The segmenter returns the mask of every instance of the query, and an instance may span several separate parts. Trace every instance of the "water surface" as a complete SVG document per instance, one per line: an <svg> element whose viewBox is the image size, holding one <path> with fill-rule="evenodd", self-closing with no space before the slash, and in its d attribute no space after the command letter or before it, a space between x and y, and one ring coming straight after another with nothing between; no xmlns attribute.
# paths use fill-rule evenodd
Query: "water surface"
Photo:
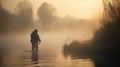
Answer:
<svg viewBox="0 0 120 67"><path fill-rule="evenodd" d="M30 41L29 36L11 36L2 38L0 44L1 48L0 49L1 54L0 55L0 67L95 67L94 64L94 63L90 58L82 59L83 58L72 59L75 57L71 57L69 54L66 58L63 53L63 49L62 48L65 43L65 38L67 37L62 37L58 36L60 37L54 35L54 38L53 35L42 35L41 38L42 42L39 46L39 50L37 51L31 51L31 45Z"/></svg>

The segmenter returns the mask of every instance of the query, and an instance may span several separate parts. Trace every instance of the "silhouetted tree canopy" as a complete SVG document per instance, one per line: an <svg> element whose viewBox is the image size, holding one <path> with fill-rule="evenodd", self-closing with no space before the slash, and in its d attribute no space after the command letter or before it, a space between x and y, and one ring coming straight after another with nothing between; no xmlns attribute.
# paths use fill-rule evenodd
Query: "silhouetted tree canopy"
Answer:
<svg viewBox="0 0 120 67"><path fill-rule="evenodd" d="M107 20L112 21L120 18L120 0L103 0L104 10L104 20Z"/></svg>
<svg viewBox="0 0 120 67"><path fill-rule="evenodd" d="M33 16L32 6L30 2L25 0L26 1L22 1L19 3L18 4L15 10L17 10L15 12L17 13L9 13L9 11L5 10L0 3L0 33L5 33L10 32L8 33L12 32L16 32L25 31L33 27L32 23L33 25L33 21L32 14Z"/></svg>
<svg viewBox="0 0 120 67"><path fill-rule="evenodd" d="M9 23L8 21L9 21L9 16L11 15L9 13L8 11L4 9L0 3L0 32L6 32L7 28L6 28L8 26ZM6 26L6 27L5 27Z"/></svg>
<svg viewBox="0 0 120 67"><path fill-rule="evenodd" d="M18 25L19 30L20 29L23 29L30 28L30 26L32 26L33 21L32 14L33 16L32 6L30 2L25 0L25 1L20 2L17 6L16 9L17 18L16 21Z"/></svg>
<svg viewBox="0 0 120 67"><path fill-rule="evenodd" d="M37 14L39 18L39 20L40 20L42 25L40 26L43 26L43 29L47 28L48 30L48 26L50 29L50 27L52 24L52 23L55 19L55 8L51 5L46 2L42 3L42 4L39 8Z"/></svg>
<svg viewBox="0 0 120 67"><path fill-rule="evenodd" d="M93 39L93 42L96 53L105 57L108 57L109 59L112 58L115 60L117 60L118 56L120 52L120 29L119 31L120 27L120 1L118 0L103 0L104 2L103 1L104 7L104 15L105 13L103 20L103 27L102 27L97 31L96 32ZM111 20L106 19L104 18L108 18Z"/></svg>

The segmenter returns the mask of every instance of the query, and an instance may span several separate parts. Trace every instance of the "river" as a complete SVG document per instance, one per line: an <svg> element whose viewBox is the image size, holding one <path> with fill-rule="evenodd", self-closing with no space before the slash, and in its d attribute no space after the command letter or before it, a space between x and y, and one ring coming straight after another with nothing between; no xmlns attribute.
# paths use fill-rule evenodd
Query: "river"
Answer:
<svg viewBox="0 0 120 67"><path fill-rule="evenodd" d="M0 67L95 67L94 63L90 58L84 59L73 59L73 57L69 56L65 57L63 53L63 48L62 48L65 43L65 38L67 37L63 37L53 34L49 34L49 35L47 34L41 35L41 39L42 41L40 45L39 46L39 50L37 51L31 51L31 46L30 39L29 35L20 35L16 34L18 35L13 35L9 36L11 35L3 36L1 37L0 46Z"/></svg>

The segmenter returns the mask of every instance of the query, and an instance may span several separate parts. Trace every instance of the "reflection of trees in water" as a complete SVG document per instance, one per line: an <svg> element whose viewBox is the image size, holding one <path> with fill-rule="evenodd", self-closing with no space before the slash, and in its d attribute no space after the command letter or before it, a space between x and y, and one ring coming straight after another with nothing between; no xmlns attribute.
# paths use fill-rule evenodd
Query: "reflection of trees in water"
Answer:
<svg viewBox="0 0 120 67"><path fill-rule="evenodd" d="M4 64L5 55L8 51L8 47L6 47L6 41L0 41L0 67L6 67L5 62Z"/></svg>
<svg viewBox="0 0 120 67"><path fill-rule="evenodd" d="M3 62L3 57L2 54L0 54L0 67L4 66L2 65L2 62ZM0 50L0 53L1 53L1 50ZM0 48L1 49L1 48Z"/></svg>

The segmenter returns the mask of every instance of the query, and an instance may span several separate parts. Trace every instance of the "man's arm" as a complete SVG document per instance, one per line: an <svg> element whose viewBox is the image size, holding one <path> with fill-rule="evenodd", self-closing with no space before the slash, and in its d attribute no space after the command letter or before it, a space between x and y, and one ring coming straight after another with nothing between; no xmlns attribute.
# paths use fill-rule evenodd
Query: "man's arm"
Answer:
<svg viewBox="0 0 120 67"><path fill-rule="evenodd" d="M39 39L39 45L41 43L41 39Z"/></svg>
<svg viewBox="0 0 120 67"><path fill-rule="evenodd" d="M30 41L32 44L32 33L30 36Z"/></svg>
<svg viewBox="0 0 120 67"><path fill-rule="evenodd" d="M38 39L40 45L41 42L41 40L38 34Z"/></svg>

